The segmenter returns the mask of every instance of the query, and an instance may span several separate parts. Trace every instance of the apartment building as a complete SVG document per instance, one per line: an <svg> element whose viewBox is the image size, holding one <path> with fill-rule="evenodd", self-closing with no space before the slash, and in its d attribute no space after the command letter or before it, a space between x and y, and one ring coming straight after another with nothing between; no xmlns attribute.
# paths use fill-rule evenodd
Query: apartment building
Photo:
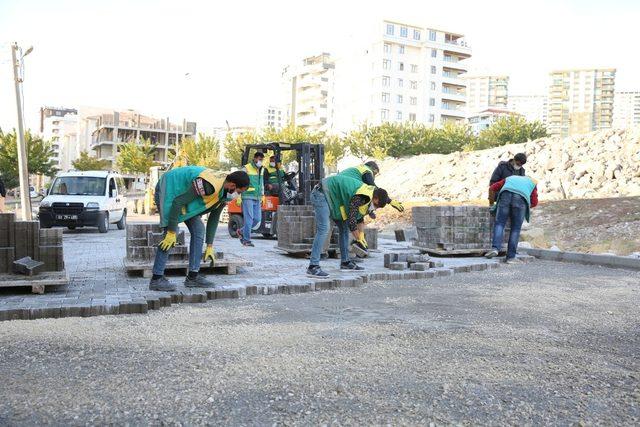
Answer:
<svg viewBox="0 0 640 427"><path fill-rule="evenodd" d="M471 114L468 118L469 127L475 135L479 135L481 131L488 128L500 118L514 116L518 116L518 114L510 110L493 108L490 108Z"/></svg>
<svg viewBox="0 0 640 427"><path fill-rule="evenodd" d="M331 123L332 111L331 101L332 97L334 72L335 65L329 53L321 53L321 54L305 58L299 63L285 67L282 72L282 77L285 94L285 109L287 113L287 122L310 131L328 131Z"/></svg>
<svg viewBox="0 0 640 427"><path fill-rule="evenodd" d="M455 123L466 119L466 82L462 77L467 73L471 50L462 34L426 27L384 20L375 29L368 44L361 49L346 53L336 60L335 78L334 125L337 131L346 132L364 123L376 125L386 122L417 122L437 126L450 121Z"/></svg>
<svg viewBox="0 0 640 427"><path fill-rule="evenodd" d="M507 109L523 116L527 121L531 122L538 121L544 124L547 124L547 112L548 104L546 95L509 95Z"/></svg>
<svg viewBox="0 0 640 427"><path fill-rule="evenodd" d="M488 109L506 109L508 104L508 92L509 76L485 75L487 76L465 76L462 78L466 81L467 110L470 115Z"/></svg>
<svg viewBox="0 0 640 427"><path fill-rule="evenodd" d="M49 107L42 107L40 117L40 130L44 139L50 141L54 154L53 158L56 167L60 170L65 171L72 168L72 163L78 156L78 147L77 128L78 120L77 111L73 109L61 109Z"/></svg>
<svg viewBox="0 0 640 427"><path fill-rule="evenodd" d="M624 129L640 125L640 91L617 91L614 95L613 128Z"/></svg>
<svg viewBox="0 0 640 427"><path fill-rule="evenodd" d="M40 108L40 133L45 133L45 120L50 117L63 117L67 115L77 115L78 113L77 109L72 108L58 107L45 106Z"/></svg>
<svg viewBox="0 0 640 427"><path fill-rule="evenodd" d="M95 129L92 133L91 147L95 152L96 157L114 162L117 155L119 145L133 140L138 141L144 139L148 140L157 147L154 156L155 161L167 164L169 160L169 151L174 151L176 144L186 137L196 137L196 123L183 120L181 124L170 122L169 118L155 118L143 115L133 110L121 111L100 114L91 118L95 123Z"/></svg>
<svg viewBox="0 0 640 427"><path fill-rule="evenodd" d="M273 105L269 105L261 111L258 115L257 120L256 127L260 129L271 128L279 130L287 125L287 118L284 108Z"/></svg>
<svg viewBox="0 0 640 427"><path fill-rule="evenodd" d="M578 69L554 71L550 73L550 79L548 91L548 129L551 135L563 137L612 127L615 79L616 69L609 68L605 69Z"/></svg>

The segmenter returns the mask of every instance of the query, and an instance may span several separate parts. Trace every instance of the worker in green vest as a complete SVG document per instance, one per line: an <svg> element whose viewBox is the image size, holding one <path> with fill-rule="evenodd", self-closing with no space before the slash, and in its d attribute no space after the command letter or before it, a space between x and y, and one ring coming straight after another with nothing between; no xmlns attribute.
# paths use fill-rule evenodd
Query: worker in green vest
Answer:
<svg viewBox="0 0 640 427"><path fill-rule="evenodd" d="M323 179L321 183L315 186L310 196L315 214L316 232L312 246L310 262L307 272L308 277L321 278L328 277L328 274L321 269L319 264L322 252L330 233L330 223L332 219L339 229L339 243L341 258L340 271L360 271L364 269L349 259L349 233L357 240L363 238L363 234L358 231L358 221L366 215L378 208L382 208L388 203L389 199L387 192L383 189L368 185L357 179L339 174Z"/></svg>
<svg viewBox="0 0 640 427"><path fill-rule="evenodd" d="M201 262L203 245L206 236L206 249L203 261L215 261L213 243L220 215L227 202L237 197L249 187L249 177L244 171L237 171L225 176L218 175L212 170L199 166L187 166L173 169L162 175L156 187L154 199L160 215L160 227L164 229L165 233L156 253L149 289L159 291L173 291L177 288L165 278L164 273L170 250L177 244L178 223L184 222L190 233L189 264L187 276L184 283L188 287L213 287L213 283L198 274ZM206 230L200 216L209 213Z"/></svg>
<svg viewBox="0 0 640 427"><path fill-rule="evenodd" d="M271 195L279 195L280 185L284 179L285 173L280 162L277 162L275 156L271 156L269 159L269 164L264 166L264 175L263 179L265 183L265 192Z"/></svg>
<svg viewBox="0 0 640 427"><path fill-rule="evenodd" d="M263 167L264 153L259 151L255 153L252 161L244 165L243 169L249 175L250 184L248 188L236 202L238 206L242 206L243 222L242 230L239 234L240 240L243 246L248 246L253 247L254 245L251 241L251 231L259 228L262 214L261 207L264 202L264 186Z"/></svg>

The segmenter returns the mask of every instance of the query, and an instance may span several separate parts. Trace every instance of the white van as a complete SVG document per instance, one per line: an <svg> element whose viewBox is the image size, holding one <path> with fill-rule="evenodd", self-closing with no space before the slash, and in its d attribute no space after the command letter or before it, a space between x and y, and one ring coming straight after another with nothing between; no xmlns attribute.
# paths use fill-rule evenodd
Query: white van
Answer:
<svg viewBox="0 0 640 427"><path fill-rule="evenodd" d="M116 224L119 229L124 229L126 224L126 208L127 202L124 192L124 182L118 173L106 171L76 171L72 172L59 173L55 178L46 196L40 204L38 217L42 228L49 228L53 226L65 226L71 229L87 226L97 227L101 233L107 233L110 224Z"/></svg>

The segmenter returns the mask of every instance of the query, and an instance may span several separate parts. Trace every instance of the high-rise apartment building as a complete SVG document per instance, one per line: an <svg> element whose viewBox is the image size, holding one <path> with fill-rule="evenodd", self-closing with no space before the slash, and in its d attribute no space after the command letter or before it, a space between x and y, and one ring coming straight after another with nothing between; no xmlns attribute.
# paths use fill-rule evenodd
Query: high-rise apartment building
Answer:
<svg viewBox="0 0 640 427"><path fill-rule="evenodd" d="M528 122L538 121L544 124L547 122L547 95L509 95L508 100L508 110L512 111L524 117Z"/></svg>
<svg viewBox="0 0 640 427"><path fill-rule="evenodd" d="M42 136L45 140L50 141L54 154L53 158L56 167L60 170L65 171L71 169L71 162L77 158L78 152L78 147L77 128L78 120L77 111L73 109L63 109L43 107L41 113L40 127Z"/></svg>
<svg viewBox="0 0 640 427"><path fill-rule="evenodd" d="M616 69L576 69L572 70L551 71L548 91L548 131L555 136L565 136L593 131L612 127L615 79Z"/></svg>
<svg viewBox="0 0 640 427"><path fill-rule="evenodd" d="M311 131L328 131L331 123L332 109L331 103L333 86L334 62L329 53L321 53L321 54L304 58L300 63L285 67L282 73L283 85L285 89L285 106L289 123Z"/></svg>
<svg viewBox="0 0 640 427"><path fill-rule="evenodd" d="M269 105L261 111L258 115L256 124L258 129L272 128L277 130L281 129L287 125L287 118L284 109L280 107L273 105Z"/></svg>
<svg viewBox="0 0 640 427"><path fill-rule="evenodd" d="M506 109L508 102L508 92L509 76L498 76L488 75L486 76L465 76L464 79L466 82L467 110L470 115L488 109Z"/></svg>
<svg viewBox="0 0 640 427"><path fill-rule="evenodd" d="M614 97L613 127L623 129L640 125L640 91L616 91Z"/></svg>
<svg viewBox="0 0 640 427"><path fill-rule="evenodd" d="M364 123L375 125L387 122L417 122L437 126L448 121L463 121L466 116L466 82L462 77L468 72L468 60L471 56L471 51L462 34L431 28L384 20L377 26L368 44L361 49L342 55L336 62L335 74L334 127L337 131L346 132Z"/></svg>

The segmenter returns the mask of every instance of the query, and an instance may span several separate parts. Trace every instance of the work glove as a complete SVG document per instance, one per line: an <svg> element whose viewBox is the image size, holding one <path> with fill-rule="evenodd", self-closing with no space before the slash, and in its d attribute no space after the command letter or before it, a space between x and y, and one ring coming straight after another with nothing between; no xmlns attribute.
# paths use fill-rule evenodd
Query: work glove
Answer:
<svg viewBox="0 0 640 427"><path fill-rule="evenodd" d="M261 199L261 205L264 207L266 204L266 197L264 194Z"/></svg>
<svg viewBox="0 0 640 427"><path fill-rule="evenodd" d="M204 255L204 262L211 262L212 265L215 264L215 253L214 249L212 245L207 245Z"/></svg>
<svg viewBox="0 0 640 427"><path fill-rule="evenodd" d="M242 203L242 201L241 197L239 197L235 199L235 202L238 207L241 207Z"/></svg>
<svg viewBox="0 0 640 427"><path fill-rule="evenodd" d="M159 248L163 251L167 251L175 246L177 242L177 238L176 233L175 231L167 231L167 232L164 238L159 244Z"/></svg>
<svg viewBox="0 0 640 427"><path fill-rule="evenodd" d="M395 209L400 212L404 212L405 209L402 203L398 201L394 200L393 199L390 203L391 206Z"/></svg>
<svg viewBox="0 0 640 427"><path fill-rule="evenodd" d="M365 238L365 233L361 231L360 236L357 241L360 245L362 247L366 250L368 250L368 245Z"/></svg>

